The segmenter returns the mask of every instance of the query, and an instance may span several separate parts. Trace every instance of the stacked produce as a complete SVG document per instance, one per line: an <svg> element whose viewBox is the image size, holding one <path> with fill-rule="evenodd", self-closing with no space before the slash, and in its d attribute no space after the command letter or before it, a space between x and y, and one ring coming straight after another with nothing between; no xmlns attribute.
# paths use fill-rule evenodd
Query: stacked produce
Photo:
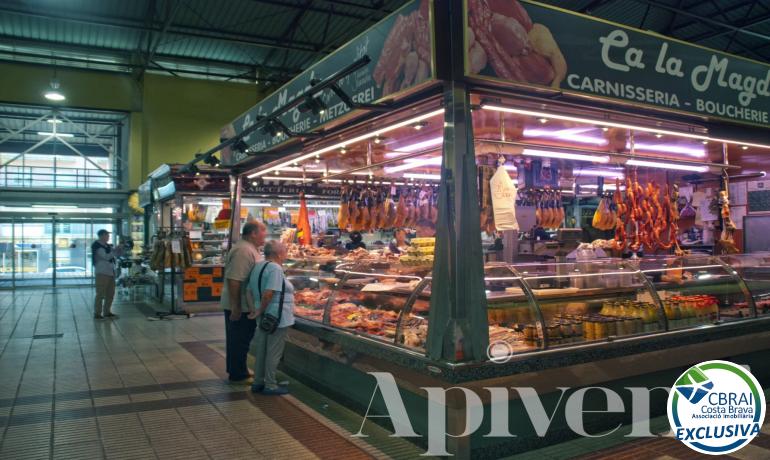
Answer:
<svg viewBox="0 0 770 460"><path fill-rule="evenodd" d="M409 347L423 349L427 338L428 321L424 318L413 314L410 314L404 321L403 329L404 345Z"/></svg>
<svg viewBox="0 0 770 460"><path fill-rule="evenodd" d="M404 255L400 256L400 262L404 265L419 266L432 265L434 260L435 238L431 237L426 237L424 238L415 238L411 240L411 244Z"/></svg>

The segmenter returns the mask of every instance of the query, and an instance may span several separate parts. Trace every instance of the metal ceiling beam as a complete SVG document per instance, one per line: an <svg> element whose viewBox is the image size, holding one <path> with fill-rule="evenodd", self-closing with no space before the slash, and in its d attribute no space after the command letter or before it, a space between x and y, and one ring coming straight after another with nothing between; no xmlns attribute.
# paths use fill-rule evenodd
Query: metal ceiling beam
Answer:
<svg viewBox="0 0 770 460"><path fill-rule="evenodd" d="M315 52L318 47L316 43L295 41L287 43L275 38L251 34L237 33L205 28L176 25L170 29L169 33L186 37L210 39L266 48L286 49L297 51ZM57 21L62 21L99 26L144 31L148 30L141 21L113 17L89 15L75 15L59 13L44 13L20 9L3 7L0 11L21 16L34 17ZM160 29L154 26L149 30L160 33Z"/></svg>
<svg viewBox="0 0 770 460"><path fill-rule="evenodd" d="M118 67L122 66L128 69L134 66L131 62L131 51L123 49L91 46L85 45L69 44L48 40L24 38L0 34L0 39L3 43L17 46L38 47L45 48L46 54L31 53L19 51L0 50L0 54L16 55L26 57L42 58L59 61L67 61L106 65ZM183 65L199 65L203 66L220 65L224 67L232 67L234 72L241 73L247 68L252 67L252 63L242 63L213 59L171 55L160 53L155 53L155 60L164 60ZM99 53L119 60L122 62L110 63L93 59L50 55L51 50L90 53ZM267 71L291 75L298 73L300 69L282 68L267 65L263 67ZM282 79L270 78L259 78L265 81L283 81ZM174 69L174 71L191 73L195 71L185 71ZM159 67L154 70L166 70Z"/></svg>
<svg viewBox="0 0 770 460"><path fill-rule="evenodd" d="M285 0L251 0L252 2L257 3L264 4L286 8L299 9L301 10L305 8L302 3L296 3ZM336 16L365 21L370 22L378 22L379 19L374 18L369 14L364 15L339 11L334 9L333 14ZM325 14L329 13L330 8L325 8L318 6L320 7L312 7L308 8L308 11ZM372 10L375 12L382 12L386 14L390 14L390 11L379 9L375 7L368 7L360 5L355 5L360 7ZM350 2L341 2L327 1L327 3L341 5L348 3L348 7Z"/></svg>
<svg viewBox="0 0 770 460"><path fill-rule="evenodd" d="M651 6L691 18L709 25L720 27L726 29L765 40L770 40L770 35L743 29L740 27L697 14L681 9L672 6L655 0L633 0L639 3L652 5Z"/></svg>
<svg viewBox="0 0 770 460"><path fill-rule="evenodd" d="M669 35L672 35L679 30L692 26L701 22L700 20L689 20L677 25L669 30ZM724 9L724 13L728 14L743 8L754 3L756 0L749 0L742 3L732 5ZM682 11L686 11L693 7L698 6L705 2L702 0L696 0L692 3L684 4L683 0L677 4L676 10ZM676 19L677 11L670 11L675 15L674 19Z"/></svg>
<svg viewBox="0 0 770 460"><path fill-rule="evenodd" d="M147 66L151 64L159 46L160 46L170 27L172 22L182 3L182 0L167 0L166 7L166 17L160 32L158 36L154 40L154 44L152 35L150 35L148 42L148 50L144 57L144 66ZM141 72L139 76L141 78Z"/></svg>
<svg viewBox="0 0 770 460"><path fill-rule="evenodd" d="M738 33L737 31L731 30L725 30L721 31L717 31L709 32L692 37L686 39L689 41L696 42L714 38L733 33ZM742 22L736 26L742 30L751 27L770 21L770 12L753 18Z"/></svg>
<svg viewBox="0 0 770 460"><path fill-rule="evenodd" d="M592 14L597 9L615 0L593 0L587 5L578 12L586 14Z"/></svg>

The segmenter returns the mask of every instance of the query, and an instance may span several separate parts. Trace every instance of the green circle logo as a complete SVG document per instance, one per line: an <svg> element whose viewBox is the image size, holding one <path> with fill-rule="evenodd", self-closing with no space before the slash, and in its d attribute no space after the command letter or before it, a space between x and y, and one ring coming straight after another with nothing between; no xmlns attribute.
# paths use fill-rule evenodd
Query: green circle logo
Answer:
<svg viewBox="0 0 770 460"><path fill-rule="evenodd" d="M745 368L730 362L715 360L703 362L690 368L678 378L668 397L668 416L671 428L676 438L695 451L710 455L722 455L734 452L748 444L760 431L764 419L765 397L761 387L753 375Z"/></svg>

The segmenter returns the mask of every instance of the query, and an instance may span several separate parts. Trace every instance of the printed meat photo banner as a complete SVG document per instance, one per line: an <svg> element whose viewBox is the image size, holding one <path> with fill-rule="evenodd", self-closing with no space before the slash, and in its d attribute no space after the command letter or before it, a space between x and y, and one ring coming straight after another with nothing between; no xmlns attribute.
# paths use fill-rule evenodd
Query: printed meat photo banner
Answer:
<svg viewBox="0 0 770 460"><path fill-rule="evenodd" d="M537 3L513 0L466 0L467 31L466 75L520 84L554 88L559 90L621 100L765 127L770 125L770 66L761 63L645 32Z"/></svg>
<svg viewBox="0 0 770 460"><path fill-rule="evenodd" d="M345 77L337 82L340 88L357 103L372 103L413 90L434 79L434 52L431 19L432 0L413 0L398 10L303 72L221 130L221 138L226 139L236 135L253 125L260 118L271 114L276 109L300 97L306 96L312 79L324 79L363 57L368 56L372 61L363 68ZM322 113L297 109L291 110L277 118L292 132L308 132L349 114L352 110L329 90L312 96L319 96L325 107ZM266 151L287 141L287 136L258 130L242 138L247 146L254 152ZM222 151L222 160L225 165L234 165L246 159L246 154L229 148Z"/></svg>

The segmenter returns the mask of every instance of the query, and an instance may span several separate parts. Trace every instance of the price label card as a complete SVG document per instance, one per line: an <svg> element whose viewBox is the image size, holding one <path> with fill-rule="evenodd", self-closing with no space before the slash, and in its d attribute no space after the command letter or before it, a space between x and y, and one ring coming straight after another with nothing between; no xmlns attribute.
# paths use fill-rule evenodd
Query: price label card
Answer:
<svg viewBox="0 0 770 460"><path fill-rule="evenodd" d="M180 254L182 253L180 240L176 239L175 239L171 241L172 251L172 253L176 254Z"/></svg>

